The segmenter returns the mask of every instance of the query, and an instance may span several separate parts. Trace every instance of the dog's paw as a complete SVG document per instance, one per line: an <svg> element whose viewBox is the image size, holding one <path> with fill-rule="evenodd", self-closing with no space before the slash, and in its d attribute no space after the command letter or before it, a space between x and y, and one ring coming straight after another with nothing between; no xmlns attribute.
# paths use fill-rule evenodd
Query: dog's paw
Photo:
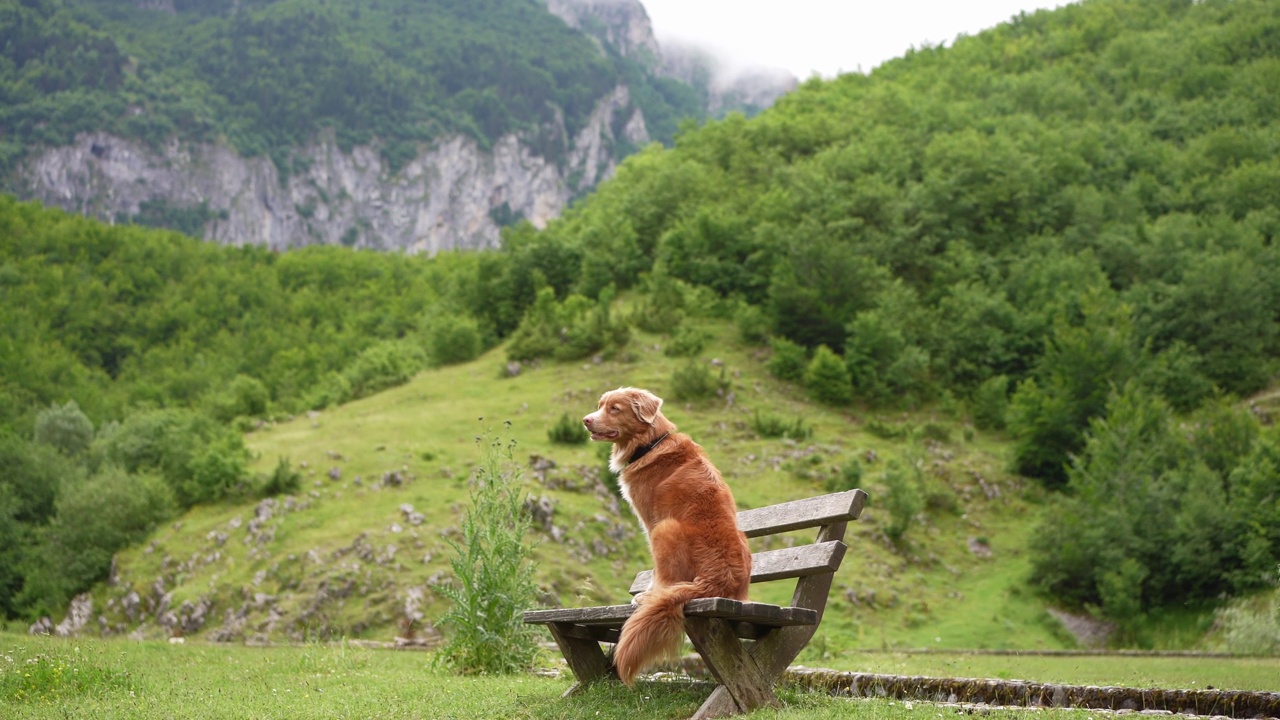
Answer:
<svg viewBox="0 0 1280 720"><path fill-rule="evenodd" d="M631 600L631 604L637 606L641 605L645 602L645 598L649 595L649 591L645 591L633 596Z"/></svg>

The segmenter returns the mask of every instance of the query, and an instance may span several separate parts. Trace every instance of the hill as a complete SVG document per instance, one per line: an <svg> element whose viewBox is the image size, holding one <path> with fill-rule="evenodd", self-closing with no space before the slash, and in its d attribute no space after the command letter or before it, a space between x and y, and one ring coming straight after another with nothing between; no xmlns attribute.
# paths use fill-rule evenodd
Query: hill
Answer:
<svg viewBox="0 0 1280 720"><path fill-rule="evenodd" d="M557 15L540 2L387 2L347 7L317 0L268 0L257 2L136 2L126 0L0 4L0 37L6 62L0 68L0 189L107 220L163 226L234 245L265 244L278 248L318 243L431 252L454 247L482 248L496 246L499 227L524 217L541 224L610 173L621 158L652 141L670 142L681 119L706 118L713 99L707 85L680 81L662 73L659 50L640 3L552 3ZM590 32L620 25L629 29L626 36ZM767 100L790 88L783 80Z"/></svg>
<svg viewBox="0 0 1280 720"><path fill-rule="evenodd" d="M480 460L479 438L514 441L513 457L539 510L538 581L552 599L561 603L621 601L634 573L648 566L643 538L629 510L604 484L604 462L595 447L552 444L546 433L564 412L576 418L593 408L599 392L623 384L646 385L671 398L673 373L686 362L661 353L662 337L642 336L617 360L544 366L503 379L501 352L490 353L473 362L423 373L406 385L357 402L262 428L247 436L257 471L269 472L283 456L305 475L299 494L256 503L198 508L117 558L112 583L95 594L95 613L104 612L115 632L184 632L225 640L268 640L347 636L390 639L406 618L437 618L444 607L432 588L449 576L446 536L456 531L471 469ZM856 465L874 499L866 520L853 529L850 567L842 569L824 631L830 648L895 646L1053 648L1068 642L1041 602L1021 588L1029 506L1023 481L1005 472L1002 445L966 434L957 420L924 414L892 419L814 407L765 372L758 352L736 340L731 327L703 319L734 399L667 403L668 414L710 451L745 508L820 493ZM927 510L907 531L906 552L889 542L883 473L898 462L916 463ZM764 438L751 428L757 414L801 421L814 434L800 441ZM885 440L867 427L923 427L934 440Z"/></svg>
<svg viewBox="0 0 1280 720"><path fill-rule="evenodd" d="M504 230L502 252L409 259L329 249L284 255L204 246L179 236L101 225L11 202L4 208L3 325L4 458L15 468L0 525L35 539L16 551L24 577L0 578L9 615L40 613L106 574L112 550L132 544L185 509L279 494L293 483L287 464L261 457L254 473L242 438L229 431L341 404L408 382L422 368L466 364L499 345L507 365L490 355L488 369L541 367L540 376L589 377L603 363L637 358L631 378L606 377L581 389L661 380L678 397L714 391L720 381L705 365L663 359L745 353L730 363L754 383L730 386L742 406L808 398L769 424L785 427L791 417L856 417L877 437L908 437L896 415L914 412L919 431L983 447L994 436L1009 444L973 466L987 480L1012 468L1026 488L1009 502L1043 498L1054 510L1017 531L1028 600L1104 617L1117 626L1116 644L1158 645L1170 618L1205 618L1225 600L1272 589L1280 550L1280 445L1271 388L1280 355L1276 177L1280 169L1274 112L1280 20L1272 3L1097 0L1028 16L948 47L921 49L870 74L811 82L756 118L733 117L682 133L671 150L653 147L625 160L615 177L543 231L521 222ZM911 536L913 517L948 518L947 492L926 477L930 451L904 443L884 469L848 465L848 477L869 477L898 518L877 528L892 540ZM102 504L103 495L135 501L139 512L95 547L76 513ZM806 459L760 448L747 453L791 463L790 473L818 484L846 473L806 469ZM553 400L581 383L562 379L527 402L532 409L589 399ZM344 537L366 573L381 551ZM710 437L738 431L732 415L699 429ZM362 482L408 463L361 467ZM92 563L72 564L77 543L93 546ZM198 546L185 538L175 561L188 563ZM593 493L564 504L594 509ZM463 454L440 460L459 474ZM826 444L856 433L828 429ZM143 564L148 581L168 572ZM476 403L503 397L492 387Z"/></svg>

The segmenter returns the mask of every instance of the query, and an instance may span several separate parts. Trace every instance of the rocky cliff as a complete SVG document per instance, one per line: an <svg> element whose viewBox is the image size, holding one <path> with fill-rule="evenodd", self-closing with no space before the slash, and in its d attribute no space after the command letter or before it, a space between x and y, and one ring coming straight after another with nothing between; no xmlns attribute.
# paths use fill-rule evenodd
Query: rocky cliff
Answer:
<svg viewBox="0 0 1280 720"><path fill-rule="evenodd" d="M29 159L22 172L27 195L50 205L112 221L138 215L146 203L207 210L204 238L233 245L258 244L280 249L318 243L432 254L451 248L483 249L498 245L500 224L524 217L540 227L557 215L570 199L613 173L617 145L641 146L649 141L642 113L632 107L626 86L619 86L599 101L586 126L570 139L561 124L545 130L558 135L568 153L559 161L536 154L522 136L506 135L487 150L465 136L445 137L420 152L396 172L390 172L375 146L356 146L346 153L328 136L306 147L295 148L292 166L299 169L284 177L267 157L242 157L225 145L171 142L162 149L100 133L80 134L72 145L46 149Z"/></svg>
<svg viewBox="0 0 1280 720"><path fill-rule="evenodd" d="M286 163L263 156L243 156L228 144L172 139L159 146L102 131L79 133L70 144L32 150L20 164L12 187L18 195L112 222L128 221L172 227L218 242L236 245L256 244L281 249L311 244L343 244L351 247L433 253L449 249L483 249L497 246L502 226L523 218L541 228L571 201L611 175L620 157L652 140L644 115L622 83L598 99L586 123L571 135L561 113L535 131L503 135L485 146L463 134L444 135L417 147L417 154L393 168L377 143L343 148L328 130L292 149ZM752 111L764 107L794 85L794 78L782 77L744 93L740 87L716 82L710 73L687 73L690 62L665 60L640 0L546 0L547 10L594 40L601 53L628 57L657 74L674 77L701 89L714 113L729 105ZM148 0L140 6L173 14L173 3Z"/></svg>

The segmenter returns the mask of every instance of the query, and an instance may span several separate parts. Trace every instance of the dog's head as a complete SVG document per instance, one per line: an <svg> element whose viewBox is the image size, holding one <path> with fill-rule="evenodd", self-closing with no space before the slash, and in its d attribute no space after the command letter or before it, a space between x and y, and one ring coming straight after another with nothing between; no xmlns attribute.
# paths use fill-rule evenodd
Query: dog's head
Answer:
<svg viewBox="0 0 1280 720"><path fill-rule="evenodd" d="M647 390L632 388L620 388L605 393L601 396L597 410L583 418L584 425L591 434L592 440L611 442L619 446L644 443L674 427L661 413L662 399Z"/></svg>

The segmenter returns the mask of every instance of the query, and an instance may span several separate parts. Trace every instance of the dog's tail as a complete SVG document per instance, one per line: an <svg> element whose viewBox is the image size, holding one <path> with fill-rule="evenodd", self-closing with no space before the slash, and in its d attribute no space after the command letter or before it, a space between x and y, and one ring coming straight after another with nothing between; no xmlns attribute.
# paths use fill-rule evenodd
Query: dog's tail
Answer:
<svg viewBox="0 0 1280 720"><path fill-rule="evenodd" d="M719 584L707 578L697 577L694 581L678 583L644 594L640 605L623 626L614 653L614 664L621 682L633 687L635 676L646 668L666 659L676 657L683 633L684 605L692 599L717 596Z"/></svg>

